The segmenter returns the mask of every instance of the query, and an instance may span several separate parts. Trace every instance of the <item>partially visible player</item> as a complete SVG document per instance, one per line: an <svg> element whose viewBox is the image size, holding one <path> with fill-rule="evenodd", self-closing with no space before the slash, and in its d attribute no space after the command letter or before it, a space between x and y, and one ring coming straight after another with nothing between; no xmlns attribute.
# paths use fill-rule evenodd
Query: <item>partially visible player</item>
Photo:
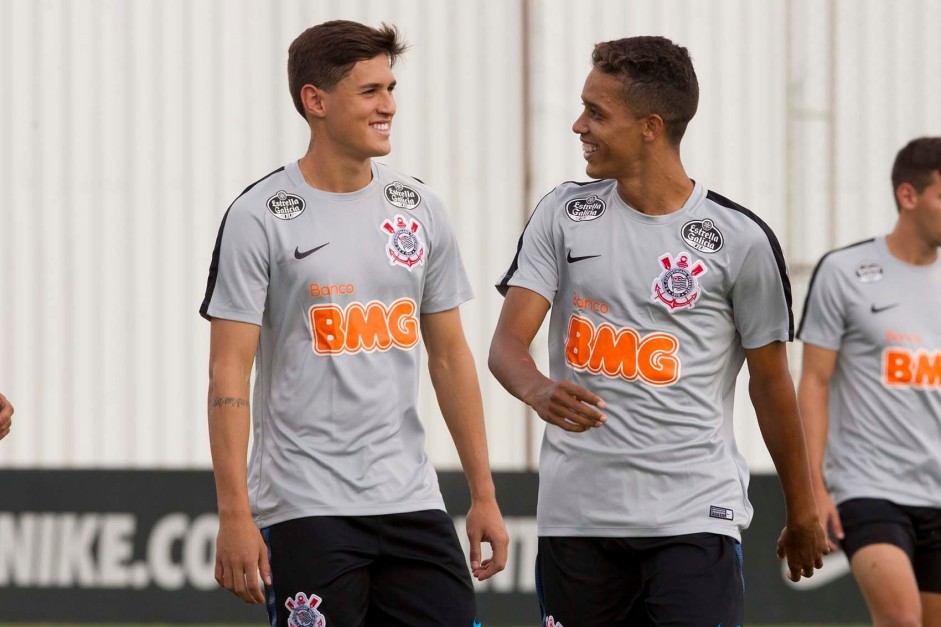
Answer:
<svg viewBox="0 0 941 627"><path fill-rule="evenodd" d="M12 427L12 418L14 411L13 406L3 394L0 394L0 439L2 439L9 434Z"/></svg>
<svg viewBox="0 0 941 627"><path fill-rule="evenodd" d="M924 137L911 141L897 154L891 177L898 214L893 232L827 253L814 269L798 335L804 343L799 399L810 456L812 477L821 519L846 553L876 627L906 625L941 627L941 314L941 258L941 137Z"/></svg>
<svg viewBox="0 0 941 627"><path fill-rule="evenodd" d="M781 248L771 230L752 212L689 179L680 160L679 144L698 103L698 82L687 50L662 37L635 37L597 44L582 94L583 110L571 129L580 137L589 175L597 182L560 184L540 201L522 235L517 256L497 287L506 297L490 351L491 370L510 392L533 408L547 424L540 457L538 580L545 625L741 625L743 609L742 533L753 515L746 493L748 472L733 439L732 406L735 381L743 362L748 361L751 396L764 438L779 474L787 505L787 519L777 547L794 580L811 576L828 548L817 517L793 383L788 372L785 344L793 335L789 281ZM538 371L528 349L551 306L549 340L550 378Z"/></svg>
<svg viewBox="0 0 941 627"><path fill-rule="evenodd" d="M483 581L505 567L508 540L490 473L481 397L474 362L463 332L458 306L472 294L442 202L421 182L372 160L389 153L391 128L396 109L392 65L405 48L394 27L373 28L349 21L332 21L307 29L289 46L289 87L297 110L310 126L308 153L250 186L227 210L215 246L202 314L211 320L209 423L220 518L216 574L218 582L248 602L267 602L272 625L339 626L434 625L470 627L476 620L476 606L470 574L424 447L424 432L416 412L421 339L425 340L431 380L470 485L472 503L467 519L472 574ZM245 456L251 422L254 441L247 477ZM249 380L254 362L256 378L249 420ZM493 559L481 559L481 542L492 543ZM266 596L258 586L257 571L267 585Z"/></svg>

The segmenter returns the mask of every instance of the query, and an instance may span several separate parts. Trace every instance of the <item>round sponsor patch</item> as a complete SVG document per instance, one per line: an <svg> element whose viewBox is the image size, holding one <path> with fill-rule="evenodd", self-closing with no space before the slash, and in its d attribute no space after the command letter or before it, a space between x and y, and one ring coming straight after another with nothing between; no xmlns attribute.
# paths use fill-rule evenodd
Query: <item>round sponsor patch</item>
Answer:
<svg viewBox="0 0 941 627"><path fill-rule="evenodd" d="M604 214L606 207L606 203L600 198L592 194L591 196L573 199L566 203L565 208L567 214L570 219L577 222L594 220L600 217Z"/></svg>
<svg viewBox="0 0 941 627"><path fill-rule="evenodd" d="M270 212L279 219L284 220L291 220L298 216L304 211L306 204L302 197L282 191L278 191L275 195L268 199L267 206Z"/></svg>
<svg viewBox="0 0 941 627"><path fill-rule="evenodd" d="M419 205L421 201L421 196L416 190L397 181L384 187L384 192L387 199L391 204L397 207L407 209L413 209Z"/></svg>
<svg viewBox="0 0 941 627"><path fill-rule="evenodd" d="M884 278L885 274L885 269L877 263L871 262L866 262L861 264L855 269L855 273L859 280L864 283L869 283L878 281Z"/></svg>
<svg viewBox="0 0 941 627"><path fill-rule="evenodd" d="M724 241L723 235L715 226L713 220L708 219L690 221L684 224L681 230L681 236L688 245L696 250L705 253L715 253L723 247Z"/></svg>

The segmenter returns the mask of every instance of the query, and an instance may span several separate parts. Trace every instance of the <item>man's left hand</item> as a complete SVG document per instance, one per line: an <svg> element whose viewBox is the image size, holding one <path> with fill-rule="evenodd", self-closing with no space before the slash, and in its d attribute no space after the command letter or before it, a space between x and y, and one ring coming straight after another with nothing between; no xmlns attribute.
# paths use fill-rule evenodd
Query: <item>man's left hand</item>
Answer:
<svg viewBox="0 0 941 627"><path fill-rule="evenodd" d="M486 580L505 568L507 560L509 538L504 522L495 498L481 500L474 500L466 517L466 529L470 544L470 565L473 576L480 581ZM491 544L492 554L490 558L482 560L481 549L482 541Z"/></svg>

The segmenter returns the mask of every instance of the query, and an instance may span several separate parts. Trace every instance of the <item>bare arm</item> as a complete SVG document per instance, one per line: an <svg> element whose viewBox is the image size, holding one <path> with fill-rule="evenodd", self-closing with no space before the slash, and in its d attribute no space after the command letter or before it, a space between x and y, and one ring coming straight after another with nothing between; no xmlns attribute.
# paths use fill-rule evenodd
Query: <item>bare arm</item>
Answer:
<svg viewBox="0 0 941 627"><path fill-rule="evenodd" d="M827 489L823 474L823 463L829 422L828 409L829 384L836 366L838 352L832 350L805 343L803 348L802 369L798 391L798 399L809 459L811 479L816 499L819 516L825 530L831 531L838 540L843 538L842 525L835 505ZM836 551L837 545L828 537L830 548Z"/></svg>
<svg viewBox="0 0 941 627"><path fill-rule="evenodd" d="M0 439L2 439L7 435L8 435L12 427L12 418L14 411L13 407L6 397L0 394Z"/></svg>
<svg viewBox="0 0 941 627"><path fill-rule="evenodd" d="M778 541L778 557L787 560L790 572L788 577L793 581L812 576L814 568L822 567L822 555L829 552L824 532L819 522L810 477L808 458L793 383L788 370L786 348L784 342L775 342L762 347L746 351L750 377L749 391L764 441L771 455L781 483L786 505L786 525Z"/></svg>
<svg viewBox="0 0 941 627"><path fill-rule="evenodd" d="M252 519L247 491L246 462L250 427L249 390L251 371L260 330L256 325L214 318L211 323L208 413L210 442L220 523L217 540L216 579L221 585L249 603L264 603L265 596L258 581L259 570L265 583L270 583L270 571L265 544Z"/></svg>
<svg viewBox="0 0 941 627"><path fill-rule="evenodd" d="M429 358L429 371L441 411L456 447L470 488L472 503L467 516L467 532L471 544L470 557L472 573L480 580L484 580L503 570L506 564L508 548L508 535L497 503L490 469L482 402L474 360L464 335L459 310L455 309L421 316L422 333ZM492 549L492 559L481 560L480 542L490 542Z"/></svg>
<svg viewBox="0 0 941 627"><path fill-rule="evenodd" d="M493 375L511 394L533 408L544 421L572 432L583 432L593 427L600 427L606 420L601 410L604 406L602 399L588 390L569 381L553 381L539 371L530 353L529 348L551 305L542 296L525 288L511 287L507 293L491 345L488 365Z"/></svg>

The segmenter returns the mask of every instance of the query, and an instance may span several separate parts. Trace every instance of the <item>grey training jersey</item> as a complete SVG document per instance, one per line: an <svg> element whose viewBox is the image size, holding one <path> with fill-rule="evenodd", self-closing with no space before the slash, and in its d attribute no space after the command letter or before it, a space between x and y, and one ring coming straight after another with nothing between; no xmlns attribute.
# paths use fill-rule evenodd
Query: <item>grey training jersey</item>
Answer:
<svg viewBox="0 0 941 627"><path fill-rule="evenodd" d="M356 193L325 193L307 185L294 162L252 185L231 205L222 222L213 255L202 315L261 325L252 406L253 444L248 473L249 496L257 525L264 526L295 518L320 515L369 515L444 508L435 473L423 448L424 434L416 408L420 353L419 315L453 309L472 295L442 204L423 183L373 162L371 183Z"/></svg>
<svg viewBox="0 0 941 627"><path fill-rule="evenodd" d="M941 259L929 266L914 266L898 260L889 251L883 236L828 253L820 260L812 277L798 336L803 342L839 352L828 398L829 423L824 473L829 488L836 503L860 497L886 499L901 505L941 507L941 316Z"/></svg>
<svg viewBox="0 0 941 627"><path fill-rule="evenodd" d="M745 357L744 350L791 339L793 328L788 277L781 250L772 232L753 213L697 184L683 208L666 216L647 216L626 205L617 194L615 180L603 180L584 184L564 183L546 196L536 208L522 236L518 254L497 288L522 287L539 293L552 304L548 341L551 378L572 380L605 399L608 424L584 433L571 433L547 424L541 451L538 531L541 536L662 536L709 531L738 538L753 514L747 498L747 468L733 438L732 415L734 383Z"/></svg>

